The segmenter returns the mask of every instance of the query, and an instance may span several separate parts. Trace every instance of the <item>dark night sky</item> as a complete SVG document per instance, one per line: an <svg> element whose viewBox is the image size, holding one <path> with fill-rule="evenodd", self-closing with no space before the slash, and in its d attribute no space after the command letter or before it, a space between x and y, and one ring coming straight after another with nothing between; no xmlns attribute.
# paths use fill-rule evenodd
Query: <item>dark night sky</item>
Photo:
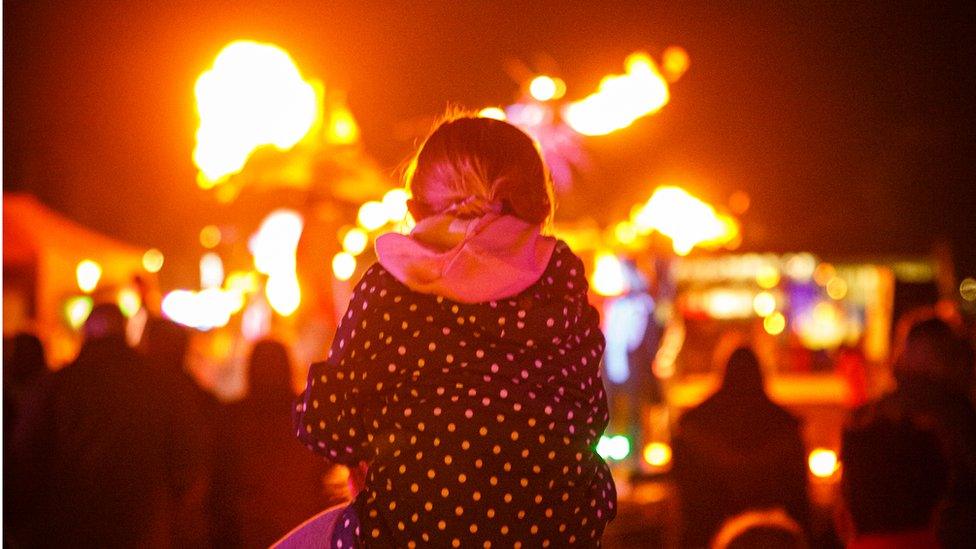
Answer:
<svg viewBox="0 0 976 549"><path fill-rule="evenodd" d="M683 45L693 58L690 71L672 89L672 102L659 114L615 135L590 140L594 169L577 183L579 196L600 198L606 217L622 215L658 183L677 182L713 202L724 202L735 189L749 192L753 205L746 218L746 245L753 249L806 250L844 255L927 250L937 235L948 235L969 271L976 239L976 73L973 8L877 5L873 7L775 2L734 9L723 3L535 3L529 9L517 2L375 2L243 2L63 2L5 1L3 17L3 189L28 190L74 219L139 245L192 246L213 202L195 187L191 157L195 125L193 81L225 43L241 37L273 42L290 51L304 74L348 90L349 104L362 125L366 148L385 167L394 168L410 151L410 141L394 138L402 121L437 115L449 101L472 107L507 103L517 94L517 84L505 73L506 62L519 59L531 66L548 56L577 98L593 90L603 74L620 71L626 54L643 48L657 58L667 44Z"/></svg>

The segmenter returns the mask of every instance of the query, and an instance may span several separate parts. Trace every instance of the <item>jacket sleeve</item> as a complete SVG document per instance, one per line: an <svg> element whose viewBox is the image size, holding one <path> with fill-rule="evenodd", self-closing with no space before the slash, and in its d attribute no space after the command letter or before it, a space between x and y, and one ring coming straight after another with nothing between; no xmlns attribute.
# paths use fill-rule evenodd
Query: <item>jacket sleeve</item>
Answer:
<svg viewBox="0 0 976 549"><path fill-rule="evenodd" d="M299 396L295 407L294 422L297 436L307 447L337 463L352 465L369 460L366 430L361 416L363 399L375 391L370 370L375 356L369 354L369 317L375 314L379 299L374 266L364 276L352 295L349 306L340 323L326 361L311 365L305 391Z"/></svg>

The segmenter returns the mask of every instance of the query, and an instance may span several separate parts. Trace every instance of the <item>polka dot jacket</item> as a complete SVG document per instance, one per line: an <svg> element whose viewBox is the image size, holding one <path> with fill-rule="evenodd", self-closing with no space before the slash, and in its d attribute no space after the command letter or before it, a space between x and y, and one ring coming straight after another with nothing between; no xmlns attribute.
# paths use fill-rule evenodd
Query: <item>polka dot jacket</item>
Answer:
<svg viewBox="0 0 976 549"><path fill-rule="evenodd" d="M333 547L532 547L599 546L604 528L616 513L616 491L607 466L593 450L608 421L606 398L598 368L604 345L597 312L588 302L583 263L560 241L541 279L514 298L467 305L409 290L377 263L370 268L356 287L326 361L311 365L307 387L296 407L296 434L308 447L334 461L351 465L369 463L366 486L337 525Z"/></svg>

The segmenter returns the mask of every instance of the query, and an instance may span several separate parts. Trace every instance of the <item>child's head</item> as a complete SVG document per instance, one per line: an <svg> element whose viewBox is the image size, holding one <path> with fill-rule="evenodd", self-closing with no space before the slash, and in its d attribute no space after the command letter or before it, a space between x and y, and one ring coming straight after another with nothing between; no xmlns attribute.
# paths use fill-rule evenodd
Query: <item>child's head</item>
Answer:
<svg viewBox="0 0 976 549"><path fill-rule="evenodd" d="M513 215L531 223L544 223L550 220L553 210L552 188L548 172L531 138L512 124L488 118L460 117L445 121L427 138L407 171L406 184L412 196L409 206L414 217L418 219L450 211L461 217L474 217L492 211Z"/></svg>

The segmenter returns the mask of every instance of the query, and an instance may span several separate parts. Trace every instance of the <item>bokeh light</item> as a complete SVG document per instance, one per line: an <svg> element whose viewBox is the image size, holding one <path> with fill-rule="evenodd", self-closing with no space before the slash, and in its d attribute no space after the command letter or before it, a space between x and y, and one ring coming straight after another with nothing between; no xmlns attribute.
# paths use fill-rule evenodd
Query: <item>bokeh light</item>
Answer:
<svg viewBox="0 0 976 549"><path fill-rule="evenodd" d="M593 289L598 295L607 296L614 296L621 295L626 289L626 278L623 265L618 257L610 251L602 251L597 254L595 267L591 276L591 285Z"/></svg>
<svg viewBox="0 0 976 549"><path fill-rule="evenodd" d="M75 272L77 285L84 293L91 293L97 286L102 274L102 267L96 262L86 258L77 264Z"/></svg>
<svg viewBox="0 0 976 549"><path fill-rule="evenodd" d="M507 118L505 111L498 107L487 107L479 110L479 117L485 118L489 118L502 121L505 121Z"/></svg>
<svg viewBox="0 0 976 549"><path fill-rule="evenodd" d="M347 231L342 240L343 250L348 253L354 256L357 256L365 250L369 242L369 238L366 232L358 227L354 227Z"/></svg>
<svg viewBox="0 0 976 549"><path fill-rule="evenodd" d="M668 444L661 442L651 442L644 447L643 456L645 462L653 467L665 467L671 462L672 456L672 449Z"/></svg>
<svg viewBox="0 0 976 549"><path fill-rule="evenodd" d="M66 320L71 327L76 330L80 328L87 319L93 308L93 299L89 296L76 296L67 300L64 307L64 312Z"/></svg>
<svg viewBox="0 0 976 549"><path fill-rule="evenodd" d="M810 470L813 475L819 478L828 478L834 474L839 468L839 464L836 452L823 448L817 448L810 452L808 459L808 465Z"/></svg>
<svg viewBox="0 0 976 549"><path fill-rule="evenodd" d="M142 305L140 294L135 290L131 288L124 288L117 293L116 303L120 310L126 318L129 318L136 314Z"/></svg>
<svg viewBox="0 0 976 549"><path fill-rule="evenodd" d="M561 79L555 78L545 75L539 75L532 79L529 85L529 91L531 96L538 101L543 102L561 98L565 93L566 88L564 83Z"/></svg>
<svg viewBox="0 0 976 549"><path fill-rule="evenodd" d="M356 257L346 252L340 252L333 257L332 264L333 275L340 281L345 281L350 279L354 273L357 265Z"/></svg>
<svg viewBox="0 0 976 549"><path fill-rule="evenodd" d="M368 231L376 230L386 224L389 220L386 207L384 207L383 203L378 201L370 201L363 204L360 208L357 216L357 220L360 225Z"/></svg>
<svg viewBox="0 0 976 549"><path fill-rule="evenodd" d="M143 254L142 261L143 268L150 273L156 273L160 271L164 262L164 257L161 251L155 248L151 248Z"/></svg>
<svg viewBox="0 0 976 549"><path fill-rule="evenodd" d="M976 301L976 279L972 278L965 278L960 284L959 289L961 297L968 302Z"/></svg>
<svg viewBox="0 0 976 549"><path fill-rule="evenodd" d="M779 312L775 312L765 317L763 323L764 330L771 335L778 335L782 333L786 326L786 320L784 315Z"/></svg>
<svg viewBox="0 0 976 549"><path fill-rule="evenodd" d="M761 317L766 317L772 314L776 309L776 298L769 292L764 291L757 293L753 301L753 308L756 314Z"/></svg>

